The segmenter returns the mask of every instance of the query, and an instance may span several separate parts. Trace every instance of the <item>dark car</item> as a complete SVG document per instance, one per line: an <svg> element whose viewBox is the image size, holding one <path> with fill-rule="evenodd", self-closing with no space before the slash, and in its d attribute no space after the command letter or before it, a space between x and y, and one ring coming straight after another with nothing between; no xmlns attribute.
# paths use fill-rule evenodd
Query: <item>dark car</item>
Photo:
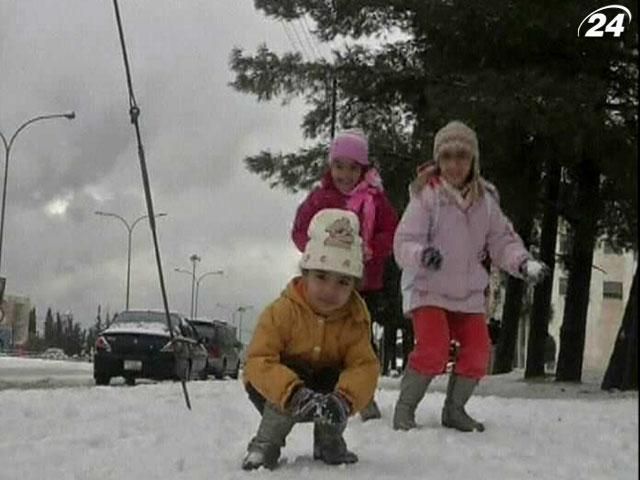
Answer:
<svg viewBox="0 0 640 480"><path fill-rule="evenodd" d="M223 321L200 318L188 321L195 329L198 335L203 341L208 353L206 371L205 375L210 374L214 375L216 379L222 379L226 374L234 379L238 378L240 368L241 358L240 354L242 345L238 340L236 336L236 328Z"/></svg>
<svg viewBox="0 0 640 480"><path fill-rule="evenodd" d="M113 323L99 334L95 344L94 367L94 380L97 385L108 385L112 377L124 377L126 384L134 385L136 378L161 379L200 378L206 366L208 353L196 333L183 316L177 313L170 313L175 345L172 345L165 313L161 311L136 311L130 310L119 313Z"/></svg>

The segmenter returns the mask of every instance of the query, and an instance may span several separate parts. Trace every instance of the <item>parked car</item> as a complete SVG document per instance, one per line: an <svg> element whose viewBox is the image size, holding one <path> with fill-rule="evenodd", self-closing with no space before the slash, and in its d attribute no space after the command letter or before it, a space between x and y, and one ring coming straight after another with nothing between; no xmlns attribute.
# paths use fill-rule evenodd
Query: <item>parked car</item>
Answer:
<svg viewBox="0 0 640 480"><path fill-rule="evenodd" d="M42 353L41 358L46 359L60 360L64 360L68 358L68 357L61 348L52 347L48 348Z"/></svg>
<svg viewBox="0 0 640 480"><path fill-rule="evenodd" d="M205 374L212 374L215 378L220 379L227 375L234 379L238 378L240 369L242 344L238 340L236 336L236 328L220 320L213 320L202 318L191 320L188 321L195 329L198 335L203 341L208 353L206 370Z"/></svg>
<svg viewBox="0 0 640 480"><path fill-rule="evenodd" d="M161 379L200 378L206 366L207 352L193 328L181 314L170 313L176 351L174 351L164 311L138 310L130 310L119 313L113 323L99 334L95 344L94 367L94 380L97 385L108 385L112 377L122 376L127 384L134 385L137 378Z"/></svg>

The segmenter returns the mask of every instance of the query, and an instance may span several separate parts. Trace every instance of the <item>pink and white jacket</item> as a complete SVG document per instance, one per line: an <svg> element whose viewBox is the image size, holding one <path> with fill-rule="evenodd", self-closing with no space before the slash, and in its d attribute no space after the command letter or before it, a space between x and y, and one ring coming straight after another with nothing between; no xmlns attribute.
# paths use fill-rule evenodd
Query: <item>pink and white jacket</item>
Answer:
<svg viewBox="0 0 640 480"><path fill-rule="evenodd" d="M470 313L485 313L486 307L485 289L488 285L489 277L481 262L488 251L493 264L512 275L520 278L519 267L530 256L523 243L493 197L484 190L465 210L445 187L438 176L411 197L394 236L394 253L396 261L402 270L403 310L405 314L421 306L436 306L451 311ZM422 252L428 245L438 249L443 257L440 269L436 271L424 268L421 263Z"/></svg>

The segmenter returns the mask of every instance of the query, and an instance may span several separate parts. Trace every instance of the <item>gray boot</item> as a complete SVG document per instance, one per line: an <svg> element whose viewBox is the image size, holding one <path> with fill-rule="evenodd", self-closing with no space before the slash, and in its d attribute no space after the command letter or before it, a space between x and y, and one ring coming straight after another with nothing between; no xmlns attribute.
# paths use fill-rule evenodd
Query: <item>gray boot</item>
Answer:
<svg viewBox="0 0 640 480"><path fill-rule="evenodd" d="M447 394L442 412L441 422L443 426L456 429L465 432L477 431L481 432L485 429L483 424L470 417L466 412L464 408L479 381L473 379L459 376L455 374L451 374L447 389Z"/></svg>
<svg viewBox="0 0 640 480"><path fill-rule="evenodd" d="M290 432L295 422L291 416L283 413L270 404L266 403L263 412L262 419L255 437L250 441L247 453L242 463L242 469L247 470L252 470L264 467L270 470L276 468L280 455L280 449L284 446L286 437Z"/></svg>
<svg viewBox="0 0 640 480"><path fill-rule="evenodd" d="M416 428L415 415L415 411L419 403L424 396L433 376L423 375L407 367L400 384L400 394L396 404L393 419L393 430L408 430Z"/></svg>
<svg viewBox="0 0 640 480"><path fill-rule="evenodd" d="M377 404L373 398L370 403L362 410L360 412L360 416L363 422L365 422L371 419L379 419L382 417L381 412Z"/></svg>
<svg viewBox="0 0 640 480"><path fill-rule="evenodd" d="M314 424L314 440L313 453L314 459L318 459L330 465L349 464L358 462L358 456L354 453L348 450L343 436L343 432L346 427L346 423L339 425L333 425L317 421Z"/></svg>

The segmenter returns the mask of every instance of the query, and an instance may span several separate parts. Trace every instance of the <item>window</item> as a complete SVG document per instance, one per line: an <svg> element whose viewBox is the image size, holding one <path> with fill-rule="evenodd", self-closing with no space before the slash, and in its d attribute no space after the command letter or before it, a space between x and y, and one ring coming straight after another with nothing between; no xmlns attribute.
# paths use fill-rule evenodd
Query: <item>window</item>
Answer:
<svg viewBox="0 0 640 480"><path fill-rule="evenodd" d="M568 278L566 277L560 277L559 280L559 295L566 295L567 289Z"/></svg>
<svg viewBox="0 0 640 480"><path fill-rule="evenodd" d="M623 286L622 282L612 281L603 281L603 298L607 298L622 299L623 297Z"/></svg>

